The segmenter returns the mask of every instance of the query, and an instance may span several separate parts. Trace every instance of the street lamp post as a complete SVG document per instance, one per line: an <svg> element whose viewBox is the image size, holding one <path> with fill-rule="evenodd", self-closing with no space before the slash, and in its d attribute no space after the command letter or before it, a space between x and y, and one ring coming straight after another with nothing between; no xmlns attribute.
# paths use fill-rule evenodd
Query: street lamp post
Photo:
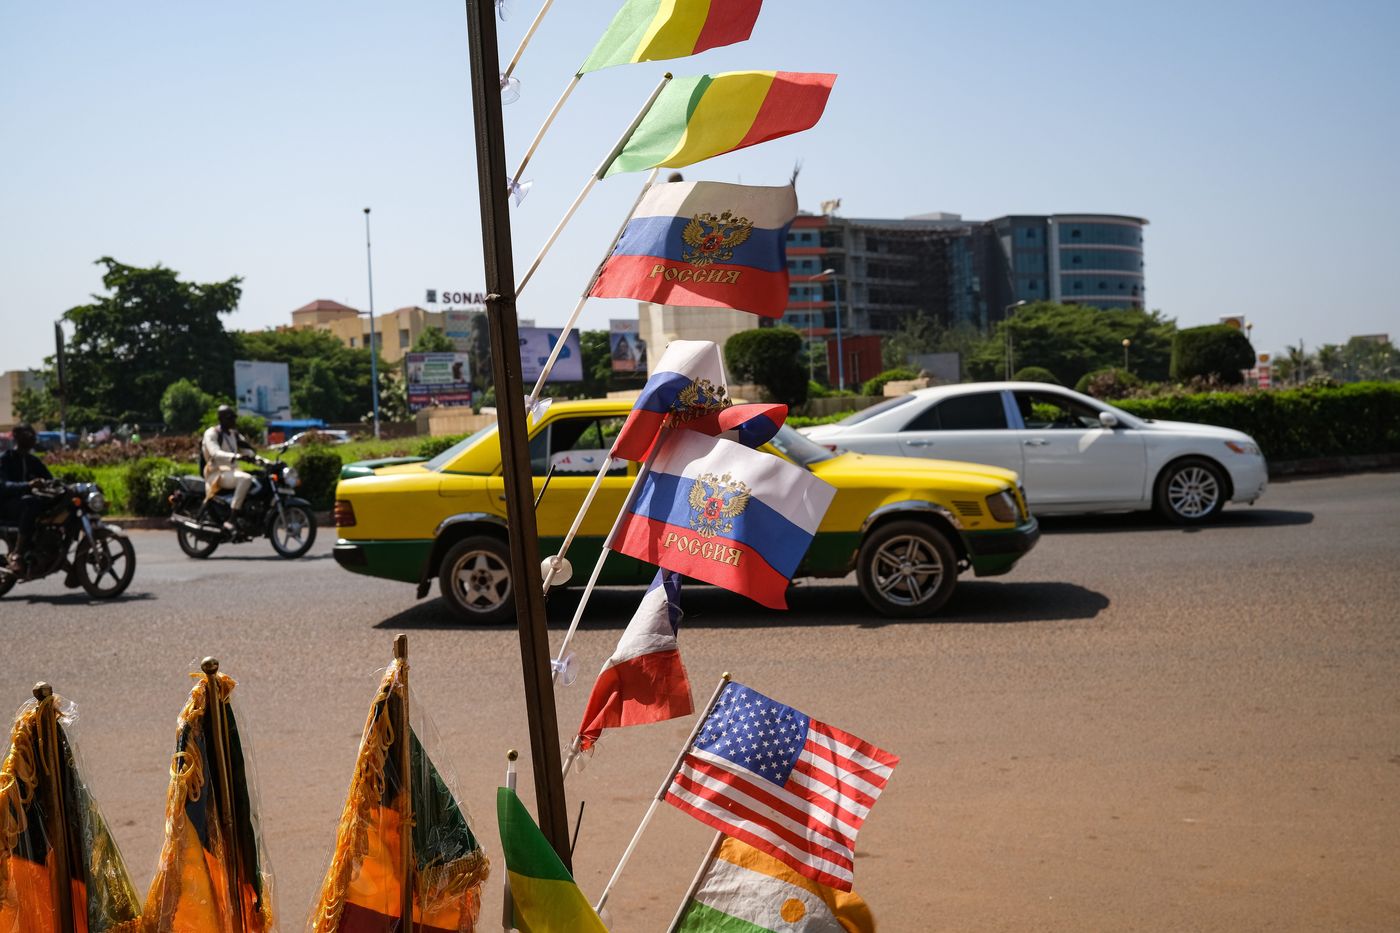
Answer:
<svg viewBox="0 0 1400 933"><path fill-rule="evenodd" d="M370 326L371 380L374 437L377 441L381 437L377 367L378 343L375 326L370 229L370 206L363 208L365 219L367 265L369 298L369 309L368 313Z"/></svg>
<svg viewBox="0 0 1400 933"><path fill-rule="evenodd" d="M812 277L814 280L823 277L830 277L833 283L835 322L838 364L838 389L844 390L845 386L844 377L844 365L839 281L836 268L827 268Z"/></svg>
<svg viewBox="0 0 1400 933"><path fill-rule="evenodd" d="M1014 370L1014 339L1009 322L1015 310L1028 304L1027 300L1020 300L1004 308L1004 324L1006 332L1006 347L1005 356L1006 360L1005 377L1008 381L1012 379Z"/></svg>
<svg viewBox="0 0 1400 933"><path fill-rule="evenodd" d="M1131 344L1131 339L1125 337L1121 342L1123 348L1124 360L1123 367L1125 372L1129 372L1129 348Z"/></svg>

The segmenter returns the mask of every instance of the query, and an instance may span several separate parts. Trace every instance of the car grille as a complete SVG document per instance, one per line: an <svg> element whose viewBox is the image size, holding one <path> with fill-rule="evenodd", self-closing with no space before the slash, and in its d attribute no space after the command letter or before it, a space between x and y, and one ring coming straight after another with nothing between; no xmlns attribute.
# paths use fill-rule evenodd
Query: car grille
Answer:
<svg viewBox="0 0 1400 933"><path fill-rule="evenodd" d="M975 500L952 500L952 504L957 513L964 517L981 517L983 513L980 503Z"/></svg>

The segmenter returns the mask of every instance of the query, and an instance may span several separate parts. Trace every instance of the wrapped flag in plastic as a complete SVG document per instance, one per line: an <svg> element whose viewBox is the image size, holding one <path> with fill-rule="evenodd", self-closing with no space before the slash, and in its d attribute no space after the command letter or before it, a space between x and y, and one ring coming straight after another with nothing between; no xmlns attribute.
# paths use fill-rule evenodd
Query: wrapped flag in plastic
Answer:
<svg viewBox="0 0 1400 933"><path fill-rule="evenodd" d="M718 346L712 341L675 340L669 344L651 373L614 443L612 457L640 461L645 459L668 416L674 414L684 419L700 418L729 407L722 360Z"/></svg>

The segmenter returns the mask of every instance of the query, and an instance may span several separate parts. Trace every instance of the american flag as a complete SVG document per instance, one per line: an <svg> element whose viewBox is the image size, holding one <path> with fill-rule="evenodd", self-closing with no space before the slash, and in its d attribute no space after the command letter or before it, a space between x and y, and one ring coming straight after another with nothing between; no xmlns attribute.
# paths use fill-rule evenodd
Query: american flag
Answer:
<svg viewBox="0 0 1400 933"><path fill-rule="evenodd" d="M720 831L768 853L816 882L845 891L852 889L856 834L898 762L898 757L848 733L821 722L737 682L725 686L666 793L666 801Z"/></svg>

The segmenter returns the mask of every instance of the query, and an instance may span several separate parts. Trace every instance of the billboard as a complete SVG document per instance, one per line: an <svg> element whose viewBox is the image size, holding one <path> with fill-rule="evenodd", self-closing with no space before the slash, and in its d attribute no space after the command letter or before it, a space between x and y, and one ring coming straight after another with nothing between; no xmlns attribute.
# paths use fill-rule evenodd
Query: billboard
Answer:
<svg viewBox="0 0 1400 933"><path fill-rule="evenodd" d="M464 352L410 352L404 356L405 377L408 405L411 413L429 407L471 406L472 401L469 356Z"/></svg>
<svg viewBox="0 0 1400 933"><path fill-rule="evenodd" d="M616 373L645 373L647 369L647 348L639 333L639 322L634 320L624 320L612 319L609 330L611 365L612 371Z"/></svg>
<svg viewBox="0 0 1400 933"><path fill-rule="evenodd" d="M443 327L445 335L452 340L454 347L457 351L467 352L470 348L471 326L471 319L485 312L459 309L448 309L443 311Z"/></svg>
<svg viewBox="0 0 1400 933"><path fill-rule="evenodd" d="M239 414L254 415L270 420L277 419L287 419L291 417L289 368L287 363L235 360L235 392Z"/></svg>
<svg viewBox="0 0 1400 933"><path fill-rule="evenodd" d="M562 328L523 327L519 327L519 336L522 366L522 378L528 385L538 379L555 344L559 341ZM572 330L556 361L549 382L583 382L582 357L578 330Z"/></svg>

